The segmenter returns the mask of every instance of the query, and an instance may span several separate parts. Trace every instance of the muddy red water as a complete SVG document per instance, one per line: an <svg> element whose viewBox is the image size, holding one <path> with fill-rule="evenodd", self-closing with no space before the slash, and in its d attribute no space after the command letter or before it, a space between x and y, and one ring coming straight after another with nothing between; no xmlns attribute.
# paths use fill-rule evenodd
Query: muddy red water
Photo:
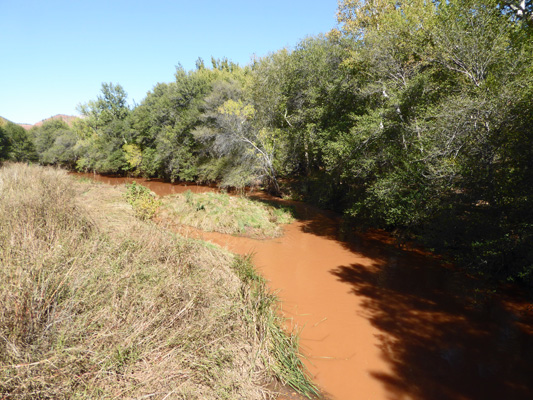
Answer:
<svg viewBox="0 0 533 400"><path fill-rule="evenodd" d="M434 259L418 251L402 251L393 246L385 235L378 233L339 238L339 221L336 216L296 202L298 221L286 226L284 237L270 240L256 240L213 233L201 233L202 237L241 254L254 253L254 262L281 300L282 311L288 319L288 325L301 330L301 347L305 363L314 381L328 398L339 400L364 399L408 400L495 399L533 399L533 305L514 289L500 290L496 295L467 275L449 266L443 266ZM160 195L189 191L215 190L195 185L187 186L135 179ZM94 179L113 184L124 183L125 179L89 175Z"/></svg>

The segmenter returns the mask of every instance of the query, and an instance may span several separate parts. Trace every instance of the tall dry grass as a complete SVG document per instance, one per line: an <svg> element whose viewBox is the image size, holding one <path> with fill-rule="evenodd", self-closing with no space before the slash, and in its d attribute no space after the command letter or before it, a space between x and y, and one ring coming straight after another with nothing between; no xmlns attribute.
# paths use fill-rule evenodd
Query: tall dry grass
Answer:
<svg viewBox="0 0 533 400"><path fill-rule="evenodd" d="M136 220L123 198L124 190L102 185L77 183L60 170L22 165L6 165L0 172L0 399L79 399L100 398L201 399L262 399L270 395L262 385L277 376L295 387L302 378L301 365L287 369L275 354L285 340L286 352L295 352L295 341L286 335L279 342L279 322L272 307L273 299L255 279L245 279L250 273L246 263L219 249L201 242L181 239L148 223Z"/></svg>

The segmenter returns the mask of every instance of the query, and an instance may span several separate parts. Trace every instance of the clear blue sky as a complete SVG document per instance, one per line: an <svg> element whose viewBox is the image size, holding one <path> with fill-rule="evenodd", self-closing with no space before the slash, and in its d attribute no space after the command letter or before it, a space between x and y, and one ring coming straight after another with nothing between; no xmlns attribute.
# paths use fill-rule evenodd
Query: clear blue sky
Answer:
<svg viewBox="0 0 533 400"><path fill-rule="evenodd" d="M211 57L220 58L225 57L241 65L247 65L254 54L259 57L286 47L292 47L305 37L327 32L336 25L337 0L241 0L225 1L203 0L142 0L84 0L0 0L0 115L14 122L32 124L56 114L77 115L77 105L98 97L102 81L121 84L127 92L130 103L139 103L157 82L171 82L174 78L175 66L180 63L188 70L193 69L197 58L202 57L209 66Z"/></svg>

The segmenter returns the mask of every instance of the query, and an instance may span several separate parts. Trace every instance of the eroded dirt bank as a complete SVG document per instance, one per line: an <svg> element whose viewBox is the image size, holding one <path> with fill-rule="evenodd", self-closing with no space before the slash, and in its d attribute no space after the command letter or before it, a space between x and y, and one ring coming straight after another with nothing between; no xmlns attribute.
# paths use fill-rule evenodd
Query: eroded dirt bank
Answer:
<svg viewBox="0 0 533 400"><path fill-rule="evenodd" d="M377 233L360 236L354 235L347 240L339 240L338 220L335 216L298 203L298 220L285 228L285 235L281 238L261 241L212 233L204 233L182 228L184 234L197 235L242 254L254 253L254 262L281 299L283 311L291 324L301 330L301 348L306 357L305 362L315 381L329 397L340 400L363 399L532 399L533 393L533 307L513 290L495 295L486 290L471 278L416 251L400 251L387 242L387 237ZM210 190L194 185L186 187L151 181L141 182L160 195L191 190L195 191ZM96 179L109 183L122 183L125 179L101 177Z"/></svg>

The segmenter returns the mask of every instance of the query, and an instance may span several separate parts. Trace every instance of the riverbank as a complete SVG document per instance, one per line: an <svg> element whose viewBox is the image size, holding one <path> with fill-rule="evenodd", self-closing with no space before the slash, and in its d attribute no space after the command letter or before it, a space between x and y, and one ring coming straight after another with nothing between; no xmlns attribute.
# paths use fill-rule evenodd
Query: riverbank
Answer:
<svg viewBox="0 0 533 400"><path fill-rule="evenodd" d="M0 394L8 398L131 398L224 399L229 398L260 399L276 395L265 386L274 380L312 390L302 374L295 337L284 334L276 310L276 299L266 291L265 282L254 273L249 261L202 241L182 238L151 223L139 220L124 198L125 188L76 181L60 170L20 165L7 165L0 170L0 296Z"/></svg>
<svg viewBox="0 0 533 400"><path fill-rule="evenodd" d="M301 351L314 382L330 397L338 400L365 399L440 399L444 400L500 398L531 399L533 394L530 378L533 374L533 311L530 300L514 286L494 293L495 288L459 269L443 264L425 252L415 249L399 249L386 233L378 231L354 234L341 225L339 216L299 202L288 202L260 195L259 200L281 202L295 208L297 220L285 227L283 237L270 240L258 240L197 230L179 229L185 236L208 240L239 254L254 254L254 264L280 299L287 326L299 329ZM214 190L208 187L148 181L143 183L162 196L191 190L198 192ZM89 174L92 178L102 182L119 185L132 180Z"/></svg>

